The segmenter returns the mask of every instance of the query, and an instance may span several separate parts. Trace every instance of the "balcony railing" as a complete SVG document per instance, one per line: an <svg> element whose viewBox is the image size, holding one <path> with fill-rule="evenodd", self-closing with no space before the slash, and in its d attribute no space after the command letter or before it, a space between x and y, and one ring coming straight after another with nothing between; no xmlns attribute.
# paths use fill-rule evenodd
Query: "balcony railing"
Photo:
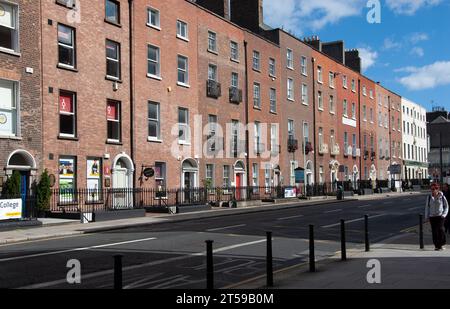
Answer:
<svg viewBox="0 0 450 309"><path fill-rule="evenodd" d="M207 97L218 99L221 95L221 84L216 81L212 80L207 80Z"/></svg>
<svg viewBox="0 0 450 309"><path fill-rule="evenodd" d="M288 152L292 153L296 151L297 149L298 151L298 140L293 138L289 138L288 141Z"/></svg>
<svg viewBox="0 0 450 309"><path fill-rule="evenodd" d="M243 98L243 94L242 90L235 87L230 87L229 90L229 102L232 103L236 103L238 104L242 102Z"/></svg>

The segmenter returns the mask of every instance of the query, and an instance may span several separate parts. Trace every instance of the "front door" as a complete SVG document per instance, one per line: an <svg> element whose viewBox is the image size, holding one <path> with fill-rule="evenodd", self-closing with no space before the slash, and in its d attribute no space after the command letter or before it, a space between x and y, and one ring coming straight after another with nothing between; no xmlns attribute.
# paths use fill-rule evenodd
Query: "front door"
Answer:
<svg viewBox="0 0 450 309"><path fill-rule="evenodd" d="M27 207L26 207L28 191L28 186L29 172L20 172L21 176L20 189L22 204L22 216L25 217L27 216L26 211Z"/></svg>
<svg viewBox="0 0 450 309"><path fill-rule="evenodd" d="M191 191L193 188L191 180L191 176L192 177L190 172L185 172L184 175L184 202L188 204L191 203Z"/></svg>
<svg viewBox="0 0 450 309"><path fill-rule="evenodd" d="M113 184L114 186L114 194L113 205L114 209L129 208L132 202L131 197L131 192L129 192L127 170L118 168L114 172Z"/></svg>
<svg viewBox="0 0 450 309"><path fill-rule="evenodd" d="M241 199L241 174L236 174L236 199L239 200Z"/></svg>

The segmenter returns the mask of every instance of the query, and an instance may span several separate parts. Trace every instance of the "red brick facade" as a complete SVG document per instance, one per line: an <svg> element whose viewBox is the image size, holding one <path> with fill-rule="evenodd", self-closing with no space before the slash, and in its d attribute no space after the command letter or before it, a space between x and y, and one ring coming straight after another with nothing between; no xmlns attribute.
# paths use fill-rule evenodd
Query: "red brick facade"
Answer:
<svg viewBox="0 0 450 309"><path fill-rule="evenodd" d="M148 187L257 186L295 185L294 168L305 168L306 184L363 179L389 179L389 166L402 163L401 152L402 139L401 128L400 97L353 70L353 62L358 59L356 51L350 51L351 60L344 65L347 55L341 42L324 43L322 51L319 39L303 41L279 29L263 31L261 0L230 1L231 11L226 0L208 1L211 12L200 6L204 1L154 0L76 1L76 8L68 8L53 1L38 2L15 0L20 8L20 48L15 52L0 50L0 80L15 80L20 86L20 134L10 137L0 136L1 165L6 167L8 155L21 148L31 171L46 169L55 176L56 186L67 188ZM142 175L145 168L154 168L156 177L147 178ZM112 14L115 7L119 15ZM42 31L32 31L39 26Z"/></svg>
<svg viewBox="0 0 450 309"><path fill-rule="evenodd" d="M22 181L26 180L26 190L30 189L42 169L42 133L41 84L41 39L39 30L40 24L40 6L38 1L24 0L14 0L6 2L2 0L0 5L4 11L8 11L13 17L10 26L14 31L12 44L5 44L3 39L0 48L0 85L2 95L6 93L6 97L1 97L0 122L0 187L2 187L8 176L15 171L20 171L22 175Z"/></svg>

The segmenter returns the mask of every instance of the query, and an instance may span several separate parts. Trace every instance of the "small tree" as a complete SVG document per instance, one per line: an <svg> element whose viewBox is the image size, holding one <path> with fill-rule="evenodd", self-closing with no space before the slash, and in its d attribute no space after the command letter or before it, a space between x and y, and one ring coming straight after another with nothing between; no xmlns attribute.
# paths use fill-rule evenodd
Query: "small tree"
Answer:
<svg viewBox="0 0 450 309"><path fill-rule="evenodd" d="M51 193L50 182L50 180L47 169L42 174L39 182L37 186L37 206L38 210L42 211L47 210L49 209Z"/></svg>
<svg viewBox="0 0 450 309"><path fill-rule="evenodd" d="M11 177L9 177L5 183L5 185L3 188L3 195L4 195L8 198L16 198L20 197L21 191L21 183L20 174L18 171L14 171Z"/></svg>

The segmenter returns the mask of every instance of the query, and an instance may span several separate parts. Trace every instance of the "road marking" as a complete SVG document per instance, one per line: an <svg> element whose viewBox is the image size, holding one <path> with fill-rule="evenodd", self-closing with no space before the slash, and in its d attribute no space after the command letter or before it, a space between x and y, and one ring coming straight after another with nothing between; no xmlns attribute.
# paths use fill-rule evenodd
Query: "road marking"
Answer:
<svg viewBox="0 0 450 309"><path fill-rule="evenodd" d="M227 229L238 227L242 227L247 225L245 224L241 224L239 225L229 226L225 227L210 229L209 229L205 231L210 232L217 231Z"/></svg>
<svg viewBox="0 0 450 309"><path fill-rule="evenodd" d="M326 211L324 212L325 214L334 213L342 211L342 209L336 209L338 210Z"/></svg>
<svg viewBox="0 0 450 309"><path fill-rule="evenodd" d="M416 207L410 208L407 210L410 211L418 209L423 209L423 208L421 205L420 207Z"/></svg>
<svg viewBox="0 0 450 309"><path fill-rule="evenodd" d="M122 272L134 270L147 267L159 265L176 261L187 259L192 257L205 256L207 251L202 251L204 252L192 253L167 259L163 259L156 261L132 266L124 267ZM35 284L23 287L21 289L36 289L49 287L67 283L66 279L62 279L53 281ZM248 246L260 243L266 242L266 239L263 239L255 241L219 248L213 250L213 253L221 252L241 247ZM113 274L114 270L106 270L102 271L93 273L81 276L83 281L87 279L109 275Z"/></svg>
<svg viewBox="0 0 450 309"><path fill-rule="evenodd" d="M278 220L287 220L291 219L296 218L304 217L304 215L298 215L294 216L287 217L281 218L276 219Z"/></svg>
<svg viewBox="0 0 450 309"><path fill-rule="evenodd" d="M360 219L356 219L344 222L347 224L347 223L351 223L355 222L362 221L365 219L363 218L358 218ZM340 226L340 223L335 223L337 224L325 225L327 226L322 226L322 228L328 228L338 226ZM370 216L369 219L377 218L380 217L388 215L386 214L379 214L381 215Z"/></svg>
<svg viewBox="0 0 450 309"><path fill-rule="evenodd" d="M371 204L366 204L368 205L364 205L357 207L360 208L366 208L372 206Z"/></svg>
<svg viewBox="0 0 450 309"><path fill-rule="evenodd" d="M51 252L35 254L15 257L0 259L0 262L4 262L11 261L33 258L45 256L54 255L72 252L85 251L89 250L102 248L116 246L120 245L127 244L142 242L153 240L154 240L158 239L154 237L150 238L148 238L129 241L100 245L71 249Z"/></svg>

